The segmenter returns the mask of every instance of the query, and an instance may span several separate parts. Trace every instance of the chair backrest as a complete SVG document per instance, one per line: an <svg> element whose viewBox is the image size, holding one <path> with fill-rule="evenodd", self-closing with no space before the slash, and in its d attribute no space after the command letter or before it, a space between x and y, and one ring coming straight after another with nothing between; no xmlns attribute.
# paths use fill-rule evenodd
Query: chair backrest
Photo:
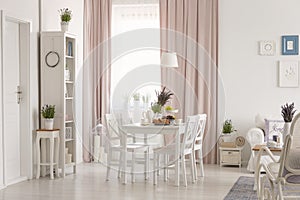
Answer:
<svg viewBox="0 0 300 200"><path fill-rule="evenodd" d="M107 135L109 141L116 140L121 140L121 136L119 130L119 128L120 124L119 124L117 119L116 118L113 114L106 114L105 117L107 129L108 134Z"/></svg>
<svg viewBox="0 0 300 200"><path fill-rule="evenodd" d="M252 128L247 132L246 137L246 139L250 145L252 149L255 145L259 144L263 144L264 142L264 135L262 130L258 128Z"/></svg>
<svg viewBox="0 0 300 200"><path fill-rule="evenodd" d="M205 114L200 114L199 116L200 120L199 118L199 123L197 129L197 133L195 141L198 142L202 141L204 134L205 127L206 123L207 115Z"/></svg>
<svg viewBox="0 0 300 200"><path fill-rule="evenodd" d="M281 156L279 173L279 177L284 177L287 183L292 184L300 184L300 140L299 142L300 136L300 113L298 113L294 118L291 125L290 134L286 136L282 154Z"/></svg>
<svg viewBox="0 0 300 200"><path fill-rule="evenodd" d="M184 125L184 134L181 147L181 153L183 154L187 151L192 151L193 146L195 141L195 139L198 133L198 128L200 121L200 115L195 115L191 116L187 116L186 121L186 122Z"/></svg>

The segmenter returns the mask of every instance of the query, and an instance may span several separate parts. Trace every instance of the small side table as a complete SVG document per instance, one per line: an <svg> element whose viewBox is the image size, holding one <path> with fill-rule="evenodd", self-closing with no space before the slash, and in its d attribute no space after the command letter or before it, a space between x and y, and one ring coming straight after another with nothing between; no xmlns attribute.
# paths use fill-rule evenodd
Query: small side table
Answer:
<svg viewBox="0 0 300 200"><path fill-rule="evenodd" d="M37 131L36 129L37 137L36 135L37 163L37 170L36 179L39 179L40 175L40 166L47 167L45 166L50 166L50 179L54 178L53 172L53 168L55 165L55 172L57 177L59 177L58 169L59 159L59 145L60 141L59 136L59 129L48 130L44 129L38 129ZM42 139L49 139L50 141L50 149L49 162L46 162L46 157L45 153L46 149L46 145L43 141L41 145L43 150L42 155L43 153L42 164L40 161L40 140ZM54 139L58 140L57 141L55 147L54 146ZM54 152L55 149L55 154Z"/></svg>
<svg viewBox="0 0 300 200"><path fill-rule="evenodd" d="M220 164L221 166L226 165L236 165L240 167L241 167L242 164L241 159L241 152L243 148L244 147L236 147L232 148L226 147L219 147L220 151Z"/></svg>

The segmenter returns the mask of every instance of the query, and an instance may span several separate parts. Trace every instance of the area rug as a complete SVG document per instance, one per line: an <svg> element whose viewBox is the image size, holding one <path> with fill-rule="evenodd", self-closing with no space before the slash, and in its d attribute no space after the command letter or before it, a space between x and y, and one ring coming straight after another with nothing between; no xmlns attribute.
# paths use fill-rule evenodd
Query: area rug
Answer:
<svg viewBox="0 0 300 200"><path fill-rule="evenodd" d="M254 178L252 177L241 176L235 183L229 192L224 199L225 200L258 200L256 191L253 190L254 182Z"/></svg>

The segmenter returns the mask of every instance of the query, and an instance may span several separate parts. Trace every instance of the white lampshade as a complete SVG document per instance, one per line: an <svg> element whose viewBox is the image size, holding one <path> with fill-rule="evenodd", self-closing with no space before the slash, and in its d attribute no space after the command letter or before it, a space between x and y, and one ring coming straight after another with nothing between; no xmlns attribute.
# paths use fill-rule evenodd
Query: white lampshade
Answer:
<svg viewBox="0 0 300 200"><path fill-rule="evenodd" d="M178 63L177 56L175 52L163 52L161 58L161 66L164 67L178 67Z"/></svg>

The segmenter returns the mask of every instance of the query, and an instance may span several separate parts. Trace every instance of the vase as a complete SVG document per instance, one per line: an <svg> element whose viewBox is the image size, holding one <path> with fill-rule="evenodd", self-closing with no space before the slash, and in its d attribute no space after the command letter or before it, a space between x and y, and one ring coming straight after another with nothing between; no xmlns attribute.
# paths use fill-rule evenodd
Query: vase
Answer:
<svg viewBox="0 0 300 200"><path fill-rule="evenodd" d="M65 69L65 79L66 81L70 81L70 76L71 78L70 74L70 70L69 69Z"/></svg>
<svg viewBox="0 0 300 200"><path fill-rule="evenodd" d="M290 132L291 122L285 122L283 129L282 138L282 142L284 145L285 138L289 133L290 135Z"/></svg>
<svg viewBox="0 0 300 200"><path fill-rule="evenodd" d="M45 119L44 120L44 129L49 130L53 130L54 119L52 118L47 118Z"/></svg>
<svg viewBox="0 0 300 200"><path fill-rule="evenodd" d="M153 118L151 119L158 119L162 118L162 114L157 112L153 114Z"/></svg>
<svg viewBox="0 0 300 200"><path fill-rule="evenodd" d="M61 23L61 31L65 32L69 30L68 29L69 22L63 21Z"/></svg>

